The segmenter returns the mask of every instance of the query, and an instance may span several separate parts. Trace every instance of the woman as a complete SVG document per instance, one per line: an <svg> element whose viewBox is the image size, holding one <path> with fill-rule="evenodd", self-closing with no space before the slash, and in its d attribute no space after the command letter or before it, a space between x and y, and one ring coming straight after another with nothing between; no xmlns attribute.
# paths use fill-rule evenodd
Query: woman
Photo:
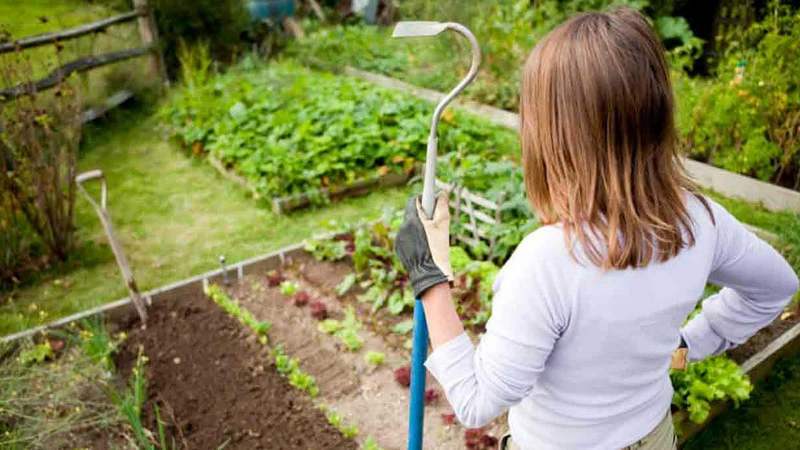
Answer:
<svg viewBox="0 0 800 450"><path fill-rule="evenodd" d="M405 222L396 239L397 253L407 269L416 294L423 299L433 351L425 364L442 386L461 423L468 427L482 426L509 408L510 439L505 448L538 449L674 449L675 439L669 412L673 392L668 371L673 350L680 345L688 348L688 360L699 360L742 343L780 314L799 286L792 269L775 250L754 235L719 205L701 195L685 174L676 148L672 91L662 46L643 16L629 8L578 15L557 28L534 48L524 68L521 96L522 161L528 197L543 226L524 238L495 281L492 315L476 350L464 330L454 307L448 282L453 277L448 258L449 213L446 196L439 196L432 220L423 215L415 198L408 203ZM724 287L704 302L701 312L684 325L708 282Z"/></svg>

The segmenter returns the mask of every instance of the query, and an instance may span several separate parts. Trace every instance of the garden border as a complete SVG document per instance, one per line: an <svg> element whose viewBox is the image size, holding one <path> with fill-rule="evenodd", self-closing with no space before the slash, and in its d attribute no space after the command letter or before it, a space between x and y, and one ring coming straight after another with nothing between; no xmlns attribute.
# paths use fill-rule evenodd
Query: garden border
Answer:
<svg viewBox="0 0 800 450"><path fill-rule="evenodd" d="M212 282L225 285L226 275L234 273L237 281L243 279L246 274L262 272L277 268L288 258L294 257L304 252L304 242L287 246L272 252L241 261L226 267L210 271L153 289L142 294L149 305L156 301L167 301L188 293L202 293L204 285ZM800 353L800 324L796 324L767 346L740 365L741 369L755 383L766 377L776 362L781 358ZM0 343L9 344L21 339L33 336L46 330L65 326L72 322L101 314L116 315L135 314L130 297L126 297L121 299L62 318L52 322L0 338ZM683 442L703 429L717 416L728 408L730 402L713 402L708 419L700 425L686 420L685 414L677 412L673 415L683 426L681 440ZM327 233L331 237L337 233Z"/></svg>
<svg viewBox="0 0 800 450"><path fill-rule="evenodd" d="M734 197L761 204L766 208L773 211L788 210L800 213L800 192L738 174L687 158L683 158L684 164L690 176L702 186L713 190L727 196ZM346 66L343 70L344 74L361 79L382 87L397 90L434 103L441 100L446 94L437 91L413 85L391 77ZM518 131L520 120L518 114L476 102L455 100L456 107L485 119L495 124Z"/></svg>
<svg viewBox="0 0 800 450"><path fill-rule="evenodd" d="M384 175L366 178L361 178L349 183L320 189L316 191L308 191L291 195L271 197L270 202L272 211L277 214L285 214L294 210L301 209L313 204L315 198L324 198L330 200L338 200L349 197L355 197L369 194L372 187L392 187L404 185L412 178L417 171L416 166L411 173L402 173L390 172ZM208 152L206 157L211 165L224 177L232 181L251 193L254 199L258 199L262 197L253 184L233 170L226 168L223 162Z"/></svg>

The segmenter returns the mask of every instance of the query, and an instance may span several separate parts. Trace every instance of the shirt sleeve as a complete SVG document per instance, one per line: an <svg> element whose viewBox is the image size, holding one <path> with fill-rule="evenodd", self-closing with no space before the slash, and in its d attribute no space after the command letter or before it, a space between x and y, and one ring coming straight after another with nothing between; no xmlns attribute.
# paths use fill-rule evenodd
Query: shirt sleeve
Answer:
<svg viewBox="0 0 800 450"><path fill-rule="evenodd" d="M718 293L707 298L702 305L702 311L684 326L681 333L688 347L688 358L693 361L717 354L743 343L760 329L770 324L787 305L798 288L798 279L792 268L778 252L747 229L722 207L709 201L715 219L716 241L709 282L723 287Z"/></svg>
<svg viewBox="0 0 800 450"><path fill-rule="evenodd" d="M536 252L521 246L517 251L529 254L510 259L496 280L491 317L487 324L487 330L476 349L465 333L449 341L435 350L426 362L426 366L441 385L460 422L466 427L473 428L483 426L528 395L532 391L561 332L563 321L563 314L542 291L543 279L548 276L526 262L534 258Z"/></svg>

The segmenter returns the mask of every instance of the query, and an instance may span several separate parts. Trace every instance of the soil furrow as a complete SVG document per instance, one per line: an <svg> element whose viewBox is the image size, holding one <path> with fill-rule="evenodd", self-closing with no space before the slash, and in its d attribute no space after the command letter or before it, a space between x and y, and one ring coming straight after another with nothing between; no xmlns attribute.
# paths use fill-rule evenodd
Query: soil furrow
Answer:
<svg viewBox="0 0 800 450"><path fill-rule="evenodd" d="M307 307L296 307L275 287L269 287L265 277L251 276L232 290L233 295L260 320L270 321L273 325L270 334L271 344L282 344L289 354L300 359L302 369L316 377L320 388L319 401L331 407L342 415L347 423L355 423L360 430L359 441L371 435L385 450L406 448L408 390L395 382L393 370L408 364L408 351L388 344L365 323L359 334L365 343L359 352L348 352L336 337L325 334L318 330L318 321L311 317ZM283 274L299 284L299 290L308 292L313 300L321 301L327 306L329 315L334 318L342 318L346 307L334 296L334 289L349 271L348 265L336 264L328 266L324 263L312 264L305 258L296 258L291 266L284 269ZM464 449L463 428L457 425L445 425L441 416L451 411L437 383L430 377L428 386L439 392L441 398L426 408L425 437L425 449ZM370 367L363 358L367 350L385 353L385 363L377 368ZM496 437L502 432L504 418L489 429ZM342 378L346 378L351 389L343 389ZM358 316L363 322L370 319L361 312ZM319 356L324 353L330 357L321 360ZM313 356L307 359L302 356L309 353ZM316 352L308 350L315 347Z"/></svg>
<svg viewBox="0 0 800 450"><path fill-rule="evenodd" d="M221 446L232 449L340 449L355 448L355 442L345 438L329 424L323 414L306 395L293 388L277 373L266 348L258 343L252 333L202 295L154 304L150 309L147 329L132 328L116 360L121 373L128 378L141 345L149 361L146 365L148 401L145 406L145 425L152 430L156 429L153 405L158 404L162 419L168 421L167 432L180 448L217 448Z"/></svg>

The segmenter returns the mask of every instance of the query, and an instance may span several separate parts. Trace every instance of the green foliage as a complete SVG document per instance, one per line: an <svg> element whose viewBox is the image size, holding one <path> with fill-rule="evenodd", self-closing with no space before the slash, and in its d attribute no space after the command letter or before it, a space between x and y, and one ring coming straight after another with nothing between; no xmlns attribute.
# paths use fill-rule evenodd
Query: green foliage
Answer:
<svg viewBox="0 0 800 450"><path fill-rule="evenodd" d="M25 218L23 213L17 206L8 192L0 190L0 289L10 288L21 281L27 273L33 271L36 267L35 261L41 257L44 249Z"/></svg>
<svg viewBox="0 0 800 450"><path fill-rule="evenodd" d="M472 99L510 110L517 110L521 68L528 53L538 41L556 26L577 12L601 10L613 5L628 5L649 14L668 48L675 53L675 62L690 66L699 55L701 42L694 36L683 18L670 16L671 8L660 7L660 3L643 0L544 0L533 2L526 0L493 1L489 0L479 0L467 2L453 1L428 2L420 1L402 2L399 6L402 15L410 20L420 19L462 22L473 31L481 45L483 57L482 72L464 94ZM416 39L392 39L388 29L359 25L322 28L312 31L307 38L290 43L286 53L313 66L330 70L349 65L402 79L413 84L448 92L459 80L470 63L470 53L462 38L448 34L423 41Z"/></svg>
<svg viewBox="0 0 800 450"><path fill-rule="evenodd" d="M761 22L755 22L748 28L730 35L727 48L718 65L716 78L707 81L692 79L680 74L676 76L676 92L679 103L677 124L681 133L682 144L693 158L703 160L728 170L800 189L800 111L800 85L796 79L800 69L800 10L793 11L787 6L772 1L769 6L770 14Z"/></svg>
<svg viewBox="0 0 800 450"><path fill-rule="evenodd" d="M289 384L298 389L307 393L313 398L319 394L319 389L313 376L304 372L299 366L299 361L295 358L289 357L281 346L277 346L272 351L272 353L278 373L287 378Z"/></svg>
<svg viewBox="0 0 800 450"><path fill-rule="evenodd" d="M4 354L0 362L0 445L2 449L30 449L73 448L76 435L82 436L90 429L102 435L129 435L122 425L122 419L108 398L107 391L113 387L114 380L105 368L85 355L78 345L67 345L45 364L24 364L25 357L20 356L35 345L31 338L23 338L12 344L0 344L0 353ZM71 342L78 338L72 336L72 326L68 326L63 336L59 331L59 338Z"/></svg>
<svg viewBox="0 0 800 450"><path fill-rule="evenodd" d="M344 296L352 287L356 282L357 278L355 274L351 273L346 276L342 280L336 287L336 292L339 297Z"/></svg>
<svg viewBox="0 0 800 450"><path fill-rule="evenodd" d="M674 389L673 404L687 410L690 420L697 423L702 423L708 417L711 402L728 398L734 401L736 405L749 397L752 387L748 377L742 373L737 364L726 357L719 356L688 364L685 371L671 371L671 378Z"/></svg>
<svg viewBox="0 0 800 450"><path fill-rule="evenodd" d="M292 63L277 63L265 67L247 58L238 68L224 75L213 77L201 86L187 84L162 111L161 116L168 124L172 135L199 154L206 150L250 181L263 196L270 196L314 192L326 187L346 185L356 180L391 173L407 173L424 157L430 117L430 105L422 101L351 78L310 71ZM516 139L512 133L466 117L447 114L440 130L440 146L451 150L476 151L495 148L511 151L516 148Z"/></svg>
<svg viewBox="0 0 800 450"><path fill-rule="evenodd" d="M508 258L521 240L540 225L532 211L526 197L522 172L517 162L494 152L471 153L453 152L443 156L439 165L439 177L447 181L466 188L476 194L502 205L500 225L483 228L484 233L490 238L495 239L495 246L490 252L488 246L471 246L468 252L480 259L488 259L497 263L502 263ZM464 227L470 225L465 214L461 222L453 221L451 234L472 235Z"/></svg>
<svg viewBox="0 0 800 450"><path fill-rule="evenodd" d="M260 321L255 318L249 310L241 307L237 300L232 299L221 287L215 284L209 284L205 290L205 294L228 314L235 318L255 332L262 344L268 343L268 334L272 324L265 321Z"/></svg>
<svg viewBox="0 0 800 450"><path fill-rule="evenodd" d="M414 303L413 293L408 284L408 277L401 263L397 260L393 248L394 238L401 222L402 216L397 212L387 212L381 221L354 226L351 232L335 239L348 243L349 253L355 270L345 278L337 288L341 292L347 292L357 283L363 292L358 296L359 301L372 305L373 312L383 309L393 315L399 315L410 310ZM491 308L491 293L492 285L498 269L493 262L473 260L463 248L452 246L451 251L451 261L456 277L454 294L460 312L469 325L481 327L488 319ZM328 333L337 333L341 328L341 322L334 320L325 320L319 326L321 330ZM412 321L403 321L393 326L393 331L398 334L408 334L414 325ZM313 248L319 248L325 244L315 243Z"/></svg>
<svg viewBox="0 0 800 450"><path fill-rule="evenodd" d="M410 333L413 329L413 320L409 319L395 324L392 328L392 332L397 334L404 335Z"/></svg>
<svg viewBox="0 0 800 450"><path fill-rule="evenodd" d="M48 341L44 342L25 349L20 352L18 359L21 364L27 366L34 364L39 364L45 361L45 360L54 356L53 350Z"/></svg>
<svg viewBox="0 0 800 450"><path fill-rule="evenodd" d="M159 38L168 70L172 74L176 74L178 67L178 49L182 41L191 45L201 42L210 42L214 58L229 62L240 49L240 35L248 27L248 18L242 0L198 0L190 2L178 0L151 0L159 33Z"/></svg>
<svg viewBox="0 0 800 450"><path fill-rule="evenodd" d="M370 365L376 367L381 366L385 361L385 354L381 352L372 351L368 351L364 357L365 361Z"/></svg>
<svg viewBox="0 0 800 450"><path fill-rule="evenodd" d="M370 436L368 436L365 440L361 447L361 450L382 450L381 448L375 440L375 439Z"/></svg>
<svg viewBox="0 0 800 450"><path fill-rule="evenodd" d="M298 291L299 285L295 282L289 280L285 280L280 285L280 291L282 295L291 297Z"/></svg>
<svg viewBox="0 0 800 450"><path fill-rule="evenodd" d="M728 411L721 417L714 420L697 435L680 447L687 450L732 449L763 450L785 449L796 448L800 434L800 408L796 408L800 401L800 356L785 357L777 362L767 378L759 382L752 393L750 398L737 409Z"/></svg>
<svg viewBox="0 0 800 450"><path fill-rule="evenodd" d="M121 333L114 338L110 335L102 320L98 318L93 318L82 321L78 341L83 353L96 363L101 365L106 370L111 372L114 368L113 357L117 350L121 341L127 338L125 334Z"/></svg>
<svg viewBox="0 0 800 450"><path fill-rule="evenodd" d="M110 204L115 230L118 236L136 236L136 250L128 254L141 290L152 289L173 281L218 268L217 257L223 253L232 261L242 260L296 243L319 232L321 226L335 216L344 223L377 218L386 205L400 205L408 195L404 189L381 190L362 197L346 199L323 209L316 209L290 215L276 215L243 194L239 186L221 179L210 165L189 158L156 131L159 121L144 110L115 110L111 117L92 126L83 134L80 159L81 167L102 169L112 190ZM96 214L87 201L76 201L76 223L79 238L76 250L66 265L38 271L30 281L0 295L0 335L10 334L88 309L129 294L117 274L118 268ZM7 248L1 242L7 237L0 228L0 256Z"/></svg>
<svg viewBox="0 0 800 450"><path fill-rule="evenodd" d="M360 350L363 346L363 340L358 333L362 327L360 320L356 316L355 311L352 307L348 307L345 312L345 318L342 320L330 319L326 319L320 322L318 326L319 330L325 333L330 334L340 339L348 351L354 352Z"/></svg>
<svg viewBox="0 0 800 450"><path fill-rule="evenodd" d="M305 250L313 255L317 259L321 261L336 261L345 257L347 253L346 250L346 244L344 241L336 240L316 240L312 239L305 242Z"/></svg>
<svg viewBox="0 0 800 450"><path fill-rule="evenodd" d="M144 427L142 420L142 412L144 404L147 399L147 390L146 379L144 371L147 358L140 347L135 366L132 370L131 377L128 388L120 393L115 390L110 391L112 401L118 410L121 416L124 417L133 432L137 447L151 450L156 448L150 440L151 432Z"/></svg>
<svg viewBox="0 0 800 450"><path fill-rule="evenodd" d="M347 425L342 417L339 413L335 411L330 409L325 410L327 421L334 427L346 438L350 439L354 439L358 435L359 431L355 424Z"/></svg>

